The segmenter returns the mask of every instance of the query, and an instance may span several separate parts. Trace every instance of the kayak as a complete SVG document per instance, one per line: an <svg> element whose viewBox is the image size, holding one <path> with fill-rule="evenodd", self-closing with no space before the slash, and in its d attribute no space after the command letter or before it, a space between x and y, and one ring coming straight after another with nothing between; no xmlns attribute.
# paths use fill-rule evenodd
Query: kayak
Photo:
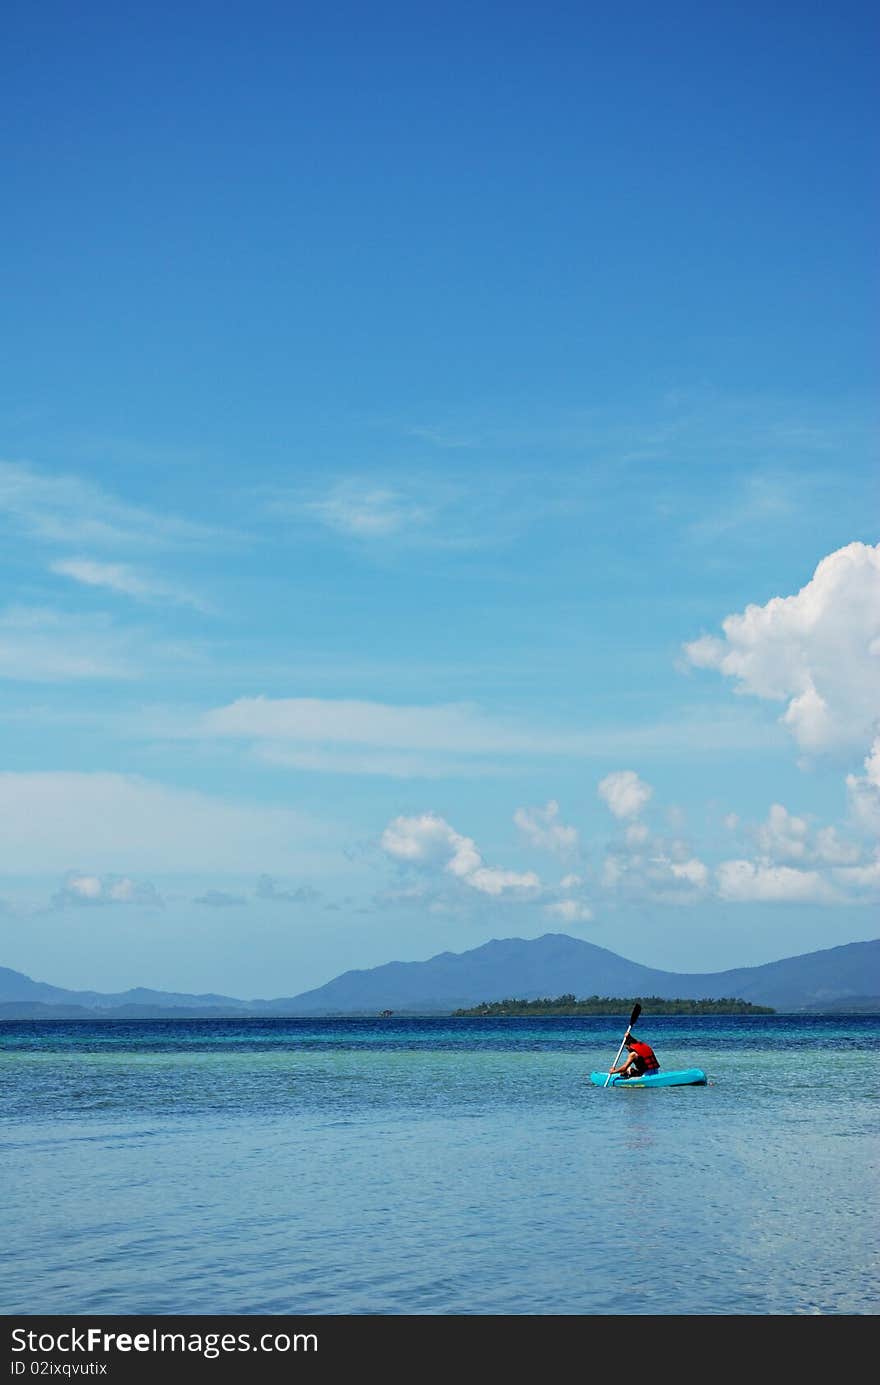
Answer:
<svg viewBox="0 0 880 1385"><path fill-rule="evenodd" d="M689 1085L707 1085L707 1078L705 1072L697 1068L681 1070L660 1071L633 1078L621 1078L618 1074L609 1080L607 1072L591 1072L590 1079L593 1084L602 1087L625 1087L655 1087Z"/></svg>

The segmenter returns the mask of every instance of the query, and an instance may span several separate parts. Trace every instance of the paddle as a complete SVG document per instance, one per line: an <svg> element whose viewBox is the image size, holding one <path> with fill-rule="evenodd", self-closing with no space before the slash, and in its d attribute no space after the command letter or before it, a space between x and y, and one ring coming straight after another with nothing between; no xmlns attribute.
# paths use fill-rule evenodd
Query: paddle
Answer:
<svg viewBox="0 0 880 1385"><path fill-rule="evenodd" d="M631 1014L628 1026L614 1061L612 1064L612 1069L616 1066L630 1032L641 1012L641 1005L637 1002L634 1006ZM610 1070L604 1084L606 1088L611 1076Z"/></svg>

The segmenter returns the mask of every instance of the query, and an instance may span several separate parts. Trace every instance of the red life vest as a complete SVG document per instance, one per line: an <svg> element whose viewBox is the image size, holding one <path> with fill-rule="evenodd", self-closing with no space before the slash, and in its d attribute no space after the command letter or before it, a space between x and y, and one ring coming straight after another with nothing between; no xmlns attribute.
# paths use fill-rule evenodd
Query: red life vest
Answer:
<svg viewBox="0 0 880 1385"><path fill-rule="evenodd" d="M655 1054L649 1045L640 1041L629 1041L628 1046L631 1052L634 1053L643 1059L645 1064L644 1071L649 1072L658 1071L660 1066Z"/></svg>

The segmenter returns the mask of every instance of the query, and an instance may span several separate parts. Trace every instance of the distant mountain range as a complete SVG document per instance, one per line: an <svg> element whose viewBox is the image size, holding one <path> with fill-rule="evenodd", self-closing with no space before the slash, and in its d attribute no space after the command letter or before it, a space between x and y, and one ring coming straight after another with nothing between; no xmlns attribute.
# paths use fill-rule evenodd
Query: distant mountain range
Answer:
<svg viewBox="0 0 880 1385"><path fill-rule="evenodd" d="M552 997L564 994L682 999L739 999L789 1012L880 1012L880 940L842 945L754 967L699 974L660 971L621 957L597 945L562 934L547 934L537 939L497 939L463 953L444 952L424 962L394 962L365 970L347 971L320 987L291 997L248 1001L215 994L191 995L137 988L119 993L68 990L36 981L19 972L0 967L0 1019L108 1019L371 1015L386 1010L411 1014L441 1014L495 1000Z"/></svg>

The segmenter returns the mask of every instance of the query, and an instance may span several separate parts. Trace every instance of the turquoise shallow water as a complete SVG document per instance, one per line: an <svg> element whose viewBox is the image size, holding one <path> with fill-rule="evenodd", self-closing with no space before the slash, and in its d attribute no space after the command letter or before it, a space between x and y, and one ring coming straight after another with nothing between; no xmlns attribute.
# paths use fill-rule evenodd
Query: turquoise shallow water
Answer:
<svg viewBox="0 0 880 1385"><path fill-rule="evenodd" d="M568 1314L877 1314L880 1301L877 1177L880 1158L880 1018L653 1018L639 1027L667 1068L701 1066L710 1078L708 1087L602 1091L587 1081L590 1070L609 1066L626 1020L348 1020L45 1025L8 1023L0 1029L0 1159L4 1193L0 1216L0 1313Z"/></svg>

